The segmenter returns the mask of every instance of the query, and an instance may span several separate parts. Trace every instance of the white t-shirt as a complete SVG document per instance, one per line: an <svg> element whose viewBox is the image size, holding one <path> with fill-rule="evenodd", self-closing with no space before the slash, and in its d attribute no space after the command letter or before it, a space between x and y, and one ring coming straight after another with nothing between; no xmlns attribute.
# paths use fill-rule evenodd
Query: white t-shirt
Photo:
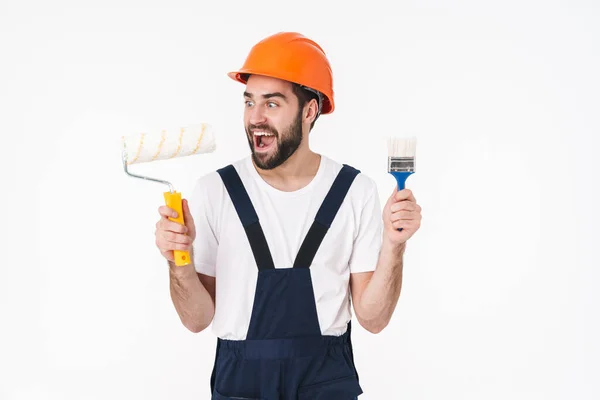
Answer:
<svg viewBox="0 0 600 400"><path fill-rule="evenodd" d="M258 269L243 227L219 174L215 170L197 180L189 202L197 233L194 245L194 261L197 272L216 277L216 307L212 328L213 333L223 339L244 340L249 326L257 280ZM356 177L318 251L310 267L319 322L322 334L338 336L344 333L351 316L349 281L350 273L362 272L375 270L381 245L382 221L379 198L375 181L361 173ZM284 192L269 185L257 172L249 155L233 164L243 183L260 221L276 268L291 268L301 245L323 201L342 165L322 155L318 172L308 185L296 191Z"/></svg>

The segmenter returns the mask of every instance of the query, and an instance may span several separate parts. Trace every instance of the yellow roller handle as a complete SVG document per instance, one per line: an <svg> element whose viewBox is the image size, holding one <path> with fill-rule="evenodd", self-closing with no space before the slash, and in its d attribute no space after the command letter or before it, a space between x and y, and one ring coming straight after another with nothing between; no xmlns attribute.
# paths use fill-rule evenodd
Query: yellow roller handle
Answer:
<svg viewBox="0 0 600 400"><path fill-rule="evenodd" d="M182 206L182 198L181 193L175 191L174 193L168 192L164 192L164 198L167 206L171 208L177 212L177 218L169 217L169 220L185 225ZM183 266L187 265L191 263L190 255L188 251L174 250L175 266Z"/></svg>

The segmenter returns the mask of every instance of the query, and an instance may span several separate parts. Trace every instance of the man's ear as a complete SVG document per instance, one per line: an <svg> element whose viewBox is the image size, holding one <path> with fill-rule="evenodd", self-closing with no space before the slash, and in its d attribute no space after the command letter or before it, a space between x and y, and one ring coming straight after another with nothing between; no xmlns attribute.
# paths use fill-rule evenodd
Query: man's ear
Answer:
<svg viewBox="0 0 600 400"><path fill-rule="evenodd" d="M311 99L307 104L306 110L304 116L305 119L307 123L311 123L316 119L318 111L318 105L317 100L313 99Z"/></svg>

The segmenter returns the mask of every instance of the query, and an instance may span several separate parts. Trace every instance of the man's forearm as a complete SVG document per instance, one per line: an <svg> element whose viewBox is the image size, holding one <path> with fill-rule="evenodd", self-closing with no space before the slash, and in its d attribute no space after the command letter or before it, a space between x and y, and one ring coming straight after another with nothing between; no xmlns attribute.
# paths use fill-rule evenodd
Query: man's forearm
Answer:
<svg viewBox="0 0 600 400"><path fill-rule="evenodd" d="M181 267L169 261L170 292L173 303L180 318L185 327L194 332L199 332L203 330L211 323L214 313L214 303L209 293L202 284L196 272L193 264Z"/></svg>
<svg viewBox="0 0 600 400"><path fill-rule="evenodd" d="M402 285L403 257L406 244L398 245L392 244L384 239L378 261L377 267L363 292L359 302L357 314L364 326L368 327L369 331L376 333L381 331L389 322L394 311L400 295Z"/></svg>

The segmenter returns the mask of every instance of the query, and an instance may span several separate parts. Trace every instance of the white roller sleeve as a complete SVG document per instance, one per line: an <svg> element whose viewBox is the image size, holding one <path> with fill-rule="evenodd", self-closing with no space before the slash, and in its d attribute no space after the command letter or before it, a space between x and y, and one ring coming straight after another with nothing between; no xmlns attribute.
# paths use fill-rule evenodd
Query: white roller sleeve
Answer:
<svg viewBox="0 0 600 400"><path fill-rule="evenodd" d="M215 150L215 140L213 131L210 125L202 123L202 124L189 125L174 128L156 129L129 135L123 138L126 159L128 165L133 164L173 158L211 152Z"/></svg>

